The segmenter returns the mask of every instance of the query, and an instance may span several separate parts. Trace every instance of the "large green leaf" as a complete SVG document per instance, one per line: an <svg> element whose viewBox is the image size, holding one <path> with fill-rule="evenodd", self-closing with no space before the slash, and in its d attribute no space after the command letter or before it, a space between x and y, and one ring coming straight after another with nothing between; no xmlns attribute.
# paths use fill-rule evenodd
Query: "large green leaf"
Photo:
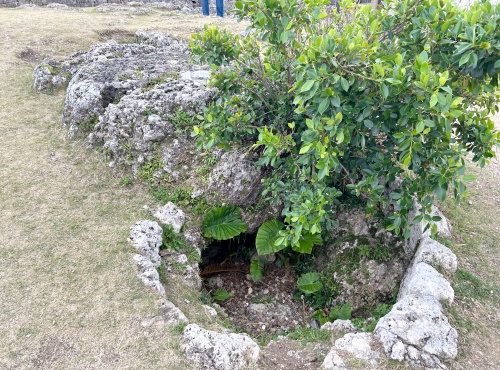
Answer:
<svg viewBox="0 0 500 370"><path fill-rule="evenodd" d="M321 236L319 234L315 234L307 233L300 238L299 241L298 245L294 246L293 249L298 252L303 253L310 254L314 245L317 244L321 244L322 242Z"/></svg>
<svg viewBox="0 0 500 370"><path fill-rule="evenodd" d="M250 265L250 274L251 276L253 281L256 282L260 281L263 276L263 269L259 260L253 260Z"/></svg>
<svg viewBox="0 0 500 370"><path fill-rule="evenodd" d="M247 226L241 219L240 212L237 207L227 206L224 206L215 208L208 212L203 220L202 227L205 237L211 237L217 240L225 240L230 239L247 230Z"/></svg>
<svg viewBox="0 0 500 370"><path fill-rule="evenodd" d="M259 255L263 255L273 253L283 249L285 245L283 244L276 246L275 243L279 235L279 231L283 228L284 224L277 220L270 220L263 223L260 227L257 233L256 238L256 248Z"/></svg>
<svg viewBox="0 0 500 370"><path fill-rule="evenodd" d="M311 272L312 273L308 273L301 275L297 281L297 285L299 289L303 292L307 294L311 294L316 292L322 288L322 284L317 273Z"/></svg>
<svg viewBox="0 0 500 370"><path fill-rule="evenodd" d="M219 289L221 290L216 290L213 294L213 299L219 301L223 301L231 297L232 295L232 294L225 290Z"/></svg>
<svg viewBox="0 0 500 370"><path fill-rule="evenodd" d="M349 302L344 303L346 304L335 306L330 313L329 317L332 319L337 320L335 319L343 320L347 320L351 318L351 306Z"/></svg>

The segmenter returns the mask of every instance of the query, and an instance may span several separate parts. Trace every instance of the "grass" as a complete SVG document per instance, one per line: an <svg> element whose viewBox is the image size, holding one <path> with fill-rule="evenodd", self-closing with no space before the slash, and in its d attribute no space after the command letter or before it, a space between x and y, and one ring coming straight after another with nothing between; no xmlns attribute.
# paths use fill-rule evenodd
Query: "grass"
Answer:
<svg viewBox="0 0 500 370"><path fill-rule="evenodd" d="M459 268L452 282L455 293L455 301L447 310L451 323L459 331L459 353L456 360L452 365L452 369L495 369L500 367L500 284L498 280L498 267L500 263L500 157L492 160L491 165L481 169L471 165L468 172L478 175L478 180L468 185L468 197L458 207L450 201L442 205L442 209L452 222L454 228L452 240L446 243L458 257ZM493 118L497 129L500 129L500 114Z"/></svg>
<svg viewBox="0 0 500 370"><path fill-rule="evenodd" d="M132 18L124 15L99 13L92 9L14 9L0 8L0 133L0 236L0 334L0 368L33 369L183 369L188 367L179 352L177 340L170 331L141 327L141 320L158 314L157 295L145 287L137 277L131 257L134 251L126 241L129 228L138 220L147 216L141 206L154 203L146 187L127 181L121 187L119 178L114 178L102 157L95 152L85 151L83 141L68 141L66 128L61 127L61 115L65 93L63 89L56 89L47 93L36 93L32 87L32 70L45 57L60 59L97 42L105 29L122 30L124 34L147 28L174 33L178 37L186 39L203 24L214 20L195 16L169 17L155 11L151 15ZM216 20L230 24L231 20ZM30 58L20 59L27 54Z"/></svg>

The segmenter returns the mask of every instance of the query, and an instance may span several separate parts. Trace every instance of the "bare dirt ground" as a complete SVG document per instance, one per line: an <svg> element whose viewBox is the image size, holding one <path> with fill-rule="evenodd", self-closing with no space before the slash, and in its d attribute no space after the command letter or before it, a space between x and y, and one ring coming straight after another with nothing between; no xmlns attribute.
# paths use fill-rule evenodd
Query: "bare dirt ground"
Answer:
<svg viewBox="0 0 500 370"><path fill-rule="evenodd" d="M41 95L33 90L31 75L34 66L45 57L62 58L109 37L128 40L137 29L164 31L185 39L193 32L200 31L204 23L219 23L239 32L245 28L229 19L223 20L155 11L145 15L122 12L101 13L93 9L0 9L0 337L0 369L189 369L178 349L178 335L172 330L141 327L141 320L157 314L156 295L144 287L137 277L131 260L132 248L126 241L129 227L145 216L142 206L153 202L146 189L136 185L131 188L120 187L118 178L113 177L99 154L85 150L82 142L66 140L66 132L60 123L64 90ZM500 369L500 335L498 266L500 262L500 166L498 158L491 166L478 172L478 181L472 184L469 198L460 208L447 203L443 206L455 225L456 236L449 243L459 257L461 269L465 271L455 282L457 302L449 308L451 317L460 334L460 353L452 369ZM267 354L265 369L278 368L276 363L282 361ZM311 357L307 368L319 367L323 359ZM188 297L191 302L197 298L178 291L178 302ZM195 321L195 315L190 316L187 304L179 306Z"/></svg>

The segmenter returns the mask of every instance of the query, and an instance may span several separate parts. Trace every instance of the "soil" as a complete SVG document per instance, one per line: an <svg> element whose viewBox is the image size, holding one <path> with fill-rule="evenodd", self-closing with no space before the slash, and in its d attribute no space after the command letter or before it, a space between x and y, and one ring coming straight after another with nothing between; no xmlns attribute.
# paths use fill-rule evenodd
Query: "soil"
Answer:
<svg viewBox="0 0 500 370"><path fill-rule="evenodd" d="M212 292L221 289L228 291L231 295L230 299L218 302L234 325L238 328L248 333L257 339L284 334L292 330L297 326L304 326L308 324L308 319L311 314L311 309L305 306L302 300L293 299L296 289L296 275L292 269L280 268L273 264L269 265L264 277L256 284L248 273L248 265L232 263L226 263L228 269L239 269L240 271L221 272L210 276L204 279L204 286L207 291Z"/></svg>

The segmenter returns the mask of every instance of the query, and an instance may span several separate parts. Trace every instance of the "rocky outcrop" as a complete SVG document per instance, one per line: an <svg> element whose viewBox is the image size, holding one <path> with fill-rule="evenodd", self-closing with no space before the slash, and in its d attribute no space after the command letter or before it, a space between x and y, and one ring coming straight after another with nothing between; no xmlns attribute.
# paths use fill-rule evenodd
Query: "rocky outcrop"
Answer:
<svg viewBox="0 0 500 370"><path fill-rule="evenodd" d="M362 333L348 334L336 341L334 346L323 362L323 368L343 370L351 368L348 364L351 357L364 362L359 368L372 368L377 365L378 359L386 356L390 359L409 362L412 366L427 368L446 368L444 364L457 356L457 332L450 324L444 312L443 304L452 304L454 297L454 291L444 276L454 274L457 268L457 258L448 248L431 238L423 232L423 225L418 225L420 232L420 238L418 247L401 283L396 303L388 314L381 318L375 328L373 334ZM364 234L368 229L358 222L353 228L357 234ZM442 215L441 225L437 231L443 233L442 227L449 231L449 224ZM334 328L335 322L323 328L330 330ZM343 323L339 323L338 327L343 327Z"/></svg>
<svg viewBox="0 0 500 370"><path fill-rule="evenodd" d="M89 51L76 53L62 62L47 60L34 70L34 85L37 90L52 88L69 82L63 114L63 123L69 126L69 136L73 138L78 132L87 135L90 146L103 149L112 167L131 168L133 175L153 183L188 183L187 187L195 189L197 196L203 196L213 203L223 203L241 206L251 205L256 202L260 189L261 174L254 164L254 159L243 150L224 153L218 149L202 157L196 148L196 140L189 135L201 109L214 99L216 91L206 87L210 74L207 66L194 65L190 63L190 53L187 45L164 34L155 33L151 34L138 31L136 44L119 44L113 41L91 47ZM255 231L259 225L280 210L268 207L258 212L258 216L252 220L251 231Z"/></svg>
<svg viewBox="0 0 500 370"><path fill-rule="evenodd" d="M354 313L360 310L364 310L368 307L374 308L378 303L389 300L395 296L411 258L405 252L403 246L404 242L383 229L379 221L371 217L367 217L364 210L354 210L340 213L337 217L339 225L335 230L332 236L333 243L319 253L315 262L316 269L331 277L336 285L331 289L338 289L338 294L332 302L332 306L343 304L349 302Z"/></svg>
<svg viewBox="0 0 500 370"><path fill-rule="evenodd" d="M403 280L398 297L398 301L387 315L380 319L374 331L376 337L382 344L387 355L392 359L401 361L406 360L413 365L431 368L438 368L445 362L455 358L457 354L457 332L449 323L443 311L443 303L453 303L454 292L447 280L437 269L449 274L456 272L456 256L447 248L426 236L421 242L416 252L415 257Z"/></svg>
<svg viewBox="0 0 500 370"><path fill-rule="evenodd" d="M190 362L199 369L222 370L236 370L249 368L258 361L260 349L258 345L246 334L223 334L203 329L195 324L190 324L184 328L181 343L181 348Z"/></svg>
<svg viewBox="0 0 500 370"><path fill-rule="evenodd" d="M143 220L136 223L131 229L129 239L137 250L151 261L154 267L159 267L161 260L159 253L159 249L162 244L162 229L157 222L147 220Z"/></svg>
<svg viewBox="0 0 500 370"><path fill-rule="evenodd" d="M174 232L179 233L185 221L185 214L181 209L171 202L169 202L165 205L157 208L153 215L155 217L162 223L171 226Z"/></svg>

